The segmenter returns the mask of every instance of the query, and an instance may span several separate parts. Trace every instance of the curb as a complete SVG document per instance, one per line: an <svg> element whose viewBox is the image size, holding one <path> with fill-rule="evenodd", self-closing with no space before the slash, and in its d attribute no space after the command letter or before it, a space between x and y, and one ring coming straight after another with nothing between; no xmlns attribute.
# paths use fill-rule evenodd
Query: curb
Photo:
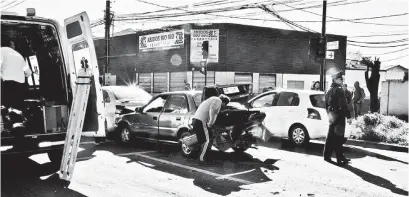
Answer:
<svg viewBox="0 0 409 197"><path fill-rule="evenodd" d="M408 152L408 148L407 146L393 145L394 144L380 143L372 142L360 140L348 139L344 145L361 146L359 147L367 148L371 148L385 150L400 152ZM321 141L325 143L325 140L320 139L319 141Z"/></svg>

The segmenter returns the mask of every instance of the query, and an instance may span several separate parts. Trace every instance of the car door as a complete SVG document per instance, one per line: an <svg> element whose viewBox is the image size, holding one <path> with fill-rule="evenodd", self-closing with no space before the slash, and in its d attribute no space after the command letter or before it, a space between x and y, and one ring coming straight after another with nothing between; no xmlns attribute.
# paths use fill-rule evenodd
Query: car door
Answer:
<svg viewBox="0 0 409 197"><path fill-rule="evenodd" d="M186 115L188 112L188 103L187 96L184 94L172 94L166 103L163 111L159 118L159 135L160 139L167 140L175 140L177 136L177 132L179 127L183 125L184 119Z"/></svg>
<svg viewBox="0 0 409 197"><path fill-rule="evenodd" d="M293 92L283 91L284 92L280 92L276 100L273 101L273 104L277 110L278 114L279 114L277 118L280 122L278 124L278 132L280 136L284 137L288 137L288 132L291 125L296 122L300 122L301 110L299 106L300 100L299 96L298 94Z"/></svg>
<svg viewBox="0 0 409 197"><path fill-rule="evenodd" d="M103 93L105 111L105 115L104 113L106 119L107 127L108 130L111 131L114 125L115 118L115 111L116 109L115 104L115 100L112 100L110 95L108 91L103 89L102 91Z"/></svg>
<svg viewBox="0 0 409 197"><path fill-rule="evenodd" d="M249 105L250 105L250 110L257 110L265 113L267 115L266 116L263 122L264 126L275 136L279 135L280 128L279 109L273 106L273 103L274 99L278 96L278 92L270 92L261 95L252 100Z"/></svg>
<svg viewBox="0 0 409 197"><path fill-rule="evenodd" d="M63 46L66 46L64 53L68 66L68 70L73 96L75 99L76 91L76 85L78 71L82 68L81 61L85 59L92 74L91 87L87 104L87 108L85 116L82 135L87 136L92 136L105 137L104 119L104 110L103 97L100 83L99 82L99 70L98 65L89 19L85 11L72 17L65 19L63 31L61 31L62 42Z"/></svg>
<svg viewBox="0 0 409 197"><path fill-rule="evenodd" d="M135 136L140 137L148 138L157 139L157 138L159 131L159 119L160 115L162 112L169 95L158 95L153 99L145 106L141 109L140 113L135 114L133 121L132 119L133 124L131 124L131 131L135 132Z"/></svg>

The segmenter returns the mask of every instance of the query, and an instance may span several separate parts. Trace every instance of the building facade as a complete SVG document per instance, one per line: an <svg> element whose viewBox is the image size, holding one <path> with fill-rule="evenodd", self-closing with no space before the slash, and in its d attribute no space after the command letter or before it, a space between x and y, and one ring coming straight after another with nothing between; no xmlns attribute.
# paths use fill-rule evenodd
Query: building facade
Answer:
<svg viewBox="0 0 409 197"><path fill-rule="evenodd" d="M109 63L108 72L117 77L117 85L124 85L130 83L137 83L150 92L156 93L166 91L183 90L188 83L191 87L199 89L205 86L205 80L207 85L214 84L251 83L253 93L260 93L264 88L271 87L309 89L314 81L319 81L320 63L311 60L309 53L310 47L310 38L319 35L311 33L243 25L221 23L204 25L188 24L140 32L111 38L109 54ZM332 50L334 55L327 60L325 69L328 76L341 70L345 70L346 60L346 36L328 35L328 42L337 42L337 48ZM105 65L105 39L95 40L99 65ZM202 50L204 40L208 42L209 51L207 59L203 59ZM201 71L203 65L207 65L207 81Z"/></svg>

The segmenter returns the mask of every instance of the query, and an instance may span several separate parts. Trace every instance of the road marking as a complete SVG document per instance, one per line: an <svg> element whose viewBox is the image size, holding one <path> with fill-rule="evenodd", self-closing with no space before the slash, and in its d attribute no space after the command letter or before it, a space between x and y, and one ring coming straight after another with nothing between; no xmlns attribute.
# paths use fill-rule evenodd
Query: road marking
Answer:
<svg viewBox="0 0 409 197"><path fill-rule="evenodd" d="M223 175L219 177L215 178L218 179L226 179L224 178L229 177L242 174L248 173L253 171L256 169L253 169L251 170L240 172L229 174Z"/></svg>
<svg viewBox="0 0 409 197"><path fill-rule="evenodd" d="M143 154L155 152L157 151L145 151L143 152L134 152L118 154L115 156L126 156L133 155L145 158L151 160L152 160L166 164L189 170L195 171L211 176L216 177L216 179L226 179L232 181L238 182L244 184L254 184L254 182L249 181L237 178L231 177L229 176L234 176L235 174L232 174L224 175L212 172L197 168L169 161L149 156ZM93 158L95 157L80 157L82 158L77 158L77 161L81 161ZM244 171L246 172L242 172L236 173L236 174L240 174L250 172L248 171ZM252 171L256 169L251 170Z"/></svg>
<svg viewBox="0 0 409 197"><path fill-rule="evenodd" d="M216 177L222 177L223 175L216 173L193 167L177 163L172 162L165 160L149 156L141 154L142 153L135 153L134 155L148 159L164 163L165 164L172 165L181 168L189 170L195 171L208 175ZM248 181L242 179L231 177L225 177L222 179L226 179L232 181L238 182L244 184L254 184L254 182Z"/></svg>

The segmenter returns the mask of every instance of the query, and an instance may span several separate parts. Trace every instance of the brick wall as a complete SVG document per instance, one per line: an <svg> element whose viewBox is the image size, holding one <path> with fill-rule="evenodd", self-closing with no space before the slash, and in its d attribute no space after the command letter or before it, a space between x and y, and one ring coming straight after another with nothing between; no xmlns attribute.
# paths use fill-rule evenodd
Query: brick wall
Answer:
<svg viewBox="0 0 409 197"><path fill-rule="evenodd" d="M309 46L309 39L313 34L305 32L292 31L240 25L232 24L225 25L227 29L227 60L226 66L228 70L234 71L268 73L283 73L306 74L320 74L320 64L312 61L308 58ZM340 36L330 36L329 40L340 40L340 50L335 52L335 61L331 60L327 60L327 70L335 67L338 70L345 69L346 45L346 37Z"/></svg>

